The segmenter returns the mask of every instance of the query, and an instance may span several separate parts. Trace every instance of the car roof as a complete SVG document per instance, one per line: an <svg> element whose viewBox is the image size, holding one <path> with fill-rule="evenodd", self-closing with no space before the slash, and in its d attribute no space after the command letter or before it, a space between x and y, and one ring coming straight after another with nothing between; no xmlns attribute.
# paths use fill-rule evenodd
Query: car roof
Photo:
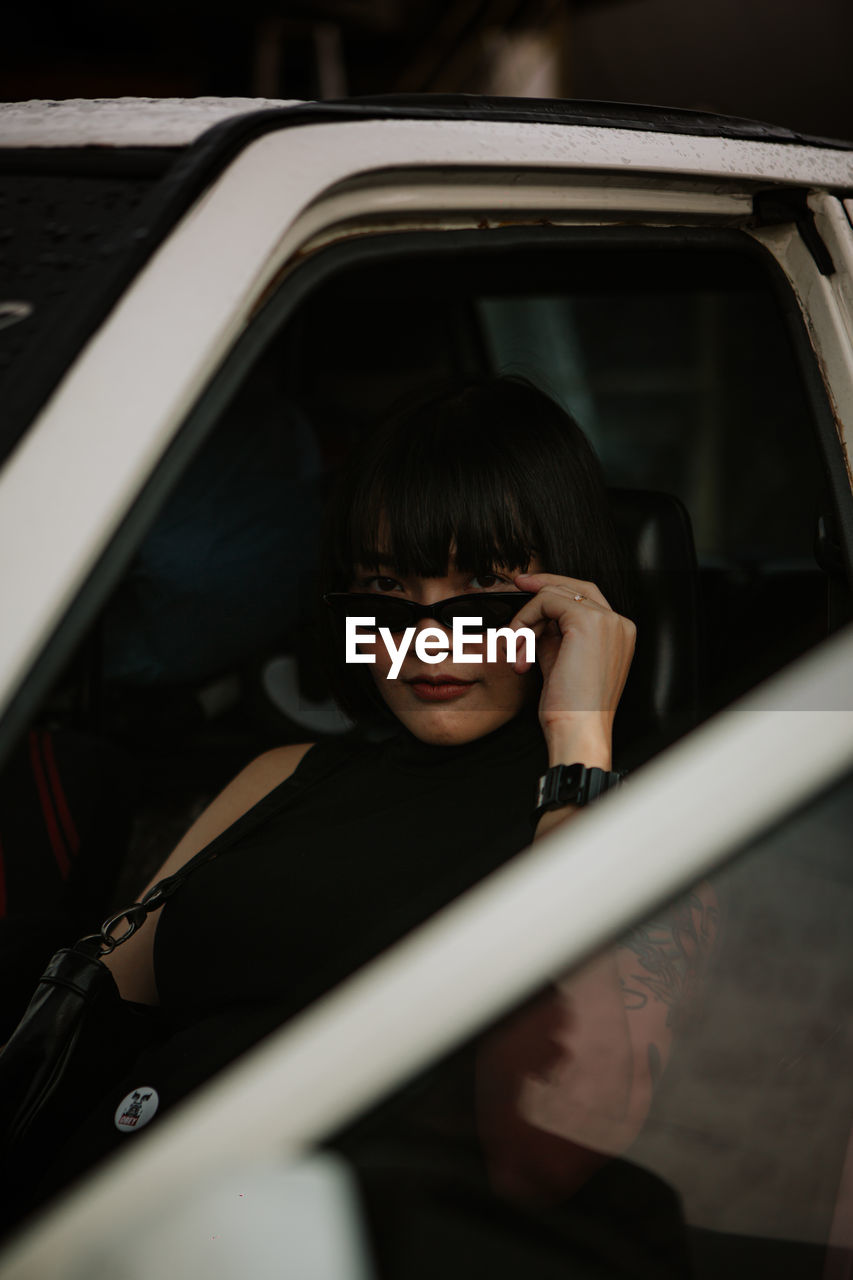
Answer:
<svg viewBox="0 0 853 1280"><path fill-rule="evenodd" d="M101 146L110 147L180 147L189 145L214 125L249 112L295 105L295 100L234 97L162 98L123 97L108 99L33 100L21 102L0 103L0 146L17 148L32 147L44 148Z"/></svg>
<svg viewBox="0 0 853 1280"><path fill-rule="evenodd" d="M853 142L808 135L786 127L742 118L661 106L563 99L500 98L475 95L381 95L324 102L240 97L69 99L0 103L0 147L63 147L108 146L177 147L189 145L215 125L256 112L286 109L294 121L315 117L315 111L332 118L346 108L363 117L488 120L506 122L536 122L707 137L804 145L824 149L853 150Z"/></svg>

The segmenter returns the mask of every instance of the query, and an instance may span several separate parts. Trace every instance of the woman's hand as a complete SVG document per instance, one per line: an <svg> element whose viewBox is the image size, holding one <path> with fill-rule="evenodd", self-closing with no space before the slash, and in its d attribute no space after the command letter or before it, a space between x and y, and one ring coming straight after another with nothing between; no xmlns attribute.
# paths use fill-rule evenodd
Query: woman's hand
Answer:
<svg viewBox="0 0 853 1280"><path fill-rule="evenodd" d="M538 713L553 764L576 762L608 769L612 768L612 730L615 713L626 681L634 650L636 631L634 623L614 612L595 584L553 574L535 573L518 575L514 580L520 590L537 593L514 618L512 627L530 626L536 636L537 659L544 679ZM530 666L520 655L513 667L521 674Z"/></svg>

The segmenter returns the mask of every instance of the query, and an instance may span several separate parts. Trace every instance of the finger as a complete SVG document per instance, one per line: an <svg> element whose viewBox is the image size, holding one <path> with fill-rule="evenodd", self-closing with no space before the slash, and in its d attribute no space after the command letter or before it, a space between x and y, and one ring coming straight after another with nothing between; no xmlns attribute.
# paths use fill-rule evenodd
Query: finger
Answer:
<svg viewBox="0 0 853 1280"><path fill-rule="evenodd" d="M527 649L526 644L521 644L516 647L516 660L511 664L514 671L518 674L523 675L536 665L542 665L543 645L550 641L554 647L558 649L562 639L559 625L555 620L541 619L530 628L536 637L535 646L535 659L528 661L526 657ZM504 640L504 657L509 661L508 645Z"/></svg>
<svg viewBox="0 0 853 1280"><path fill-rule="evenodd" d="M559 639L559 626L545 615L526 624L522 624L532 631L535 638L535 650L538 654L538 646L543 637L551 631L555 632ZM524 656L527 651L527 642L522 642L515 645L516 658L511 662L512 669L522 675L535 665L535 661L527 661ZM506 637L502 636L498 639L499 650L505 662L510 662L510 643ZM508 625L508 629L517 630L514 619Z"/></svg>
<svg viewBox="0 0 853 1280"><path fill-rule="evenodd" d="M537 573L518 575L514 581L524 590L537 592L547 588L566 591L572 595L580 595L587 600L607 609L611 607L603 594L595 583L563 575Z"/></svg>
<svg viewBox="0 0 853 1280"><path fill-rule="evenodd" d="M611 609L609 603L595 583L566 576L543 573L517 575L514 579L515 584L522 590L537 592L546 587L564 588L573 594L580 594L587 600L591 601L606 609Z"/></svg>
<svg viewBox="0 0 853 1280"><path fill-rule="evenodd" d="M602 605L593 599L566 587L562 583L559 587L551 586L544 587L537 592L534 597L522 607L509 624L515 631L522 627L530 627L535 631L544 619L556 622L567 619L580 620L591 612L602 613L612 613L608 605ZM582 598L576 599L579 594Z"/></svg>

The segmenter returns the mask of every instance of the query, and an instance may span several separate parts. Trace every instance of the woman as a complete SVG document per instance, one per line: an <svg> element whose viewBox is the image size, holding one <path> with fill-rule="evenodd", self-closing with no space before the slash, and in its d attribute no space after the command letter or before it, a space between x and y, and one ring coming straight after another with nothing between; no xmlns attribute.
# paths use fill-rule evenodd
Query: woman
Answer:
<svg viewBox="0 0 853 1280"><path fill-rule="evenodd" d="M439 770L450 760L456 773L479 754L459 751L509 727L503 738L520 743L531 760L521 789L525 820L532 810L536 779L546 765L578 763L608 771L612 770L612 725L633 652L634 625L611 608L602 590L620 592L618 552L596 459L580 429L542 393L521 381L486 379L436 391L396 414L357 451L340 486L327 527L323 578L328 593L356 592L368 597L412 599L428 604L461 595L518 592L532 594L511 623L535 631L538 670L524 660L458 665L450 660L428 667L410 647L397 680L388 679L392 659L382 643L375 645L376 663L345 667L337 644L337 683L342 700L362 720L384 714L385 724L399 730L404 748ZM309 743L276 748L253 761L204 812L163 865L156 879L172 873L316 755ZM155 946L161 926L155 911L141 931L108 960L125 998L148 1003L158 1002ZM367 754L376 774L395 754L381 747L349 749L338 782ZM543 815L534 833L542 834L568 815L560 810ZM165 910L166 917L191 894L189 884ZM452 757L418 749L418 745L454 748ZM436 804L435 783L420 788ZM483 818L481 802L465 807ZM198 941L200 951L214 942L210 935Z"/></svg>
<svg viewBox="0 0 853 1280"><path fill-rule="evenodd" d="M144 1085L154 1090L161 1111L254 1039L307 1004L530 842L576 813L569 803L532 817L537 781L549 767L578 764L611 774L613 719L632 659L635 628L613 605L621 602L617 547L597 462L579 427L541 392L520 380L467 380L432 392L397 413L359 448L344 477L329 520L324 571L326 593L339 613L377 617L431 605L448 621L448 610L503 607L512 628L530 627L536 636L536 666L519 651L514 660L427 663L411 644L394 679L391 654L381 642L371 646L376 662L341 665L341 620L337 624L338 683L345 705L386 735L370 742L287 745L258 757L208 806L155 877L172 874L212 841L226 837L229 849L194 872L176 895L107 960L125 999L162 1006L172 1030L167 1042L139 1060L72 1146L66 1172L117 1145L122 1104ZM494 1187L508 1195L559 1198L584 1181L591 1166L564 1153L621 1150L643 1121L656 1068L665 1058L671 1035L663 1003L627 1024L623 991L629 969L633 988L644 971L636 950L606 953L567 986L551 993L550 1024L572 1015L547 1081L540 1068L518 1075L518 1025L495 1034L480 1054L482 1139ZM422 610L414 635L437 623ZM556 1135L562 1152L555 1174L552 1146Z"/></svg>

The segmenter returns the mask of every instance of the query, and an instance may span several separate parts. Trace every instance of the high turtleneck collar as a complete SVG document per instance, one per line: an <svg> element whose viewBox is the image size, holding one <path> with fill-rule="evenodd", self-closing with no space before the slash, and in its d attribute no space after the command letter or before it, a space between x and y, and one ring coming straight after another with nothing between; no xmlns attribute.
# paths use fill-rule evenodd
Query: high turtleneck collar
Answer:
<svg viewBox="0 0 853 1280"><path fill-rule="evenodd" d="M390 767L413 773L434 772L462 767L469 763L480 765L533 755L538 749L545 753L544 739L535 713L524 712L490 733L465 744L453 745L437 745L422 742L403 727L381 747L385 762Z"/></svg>

